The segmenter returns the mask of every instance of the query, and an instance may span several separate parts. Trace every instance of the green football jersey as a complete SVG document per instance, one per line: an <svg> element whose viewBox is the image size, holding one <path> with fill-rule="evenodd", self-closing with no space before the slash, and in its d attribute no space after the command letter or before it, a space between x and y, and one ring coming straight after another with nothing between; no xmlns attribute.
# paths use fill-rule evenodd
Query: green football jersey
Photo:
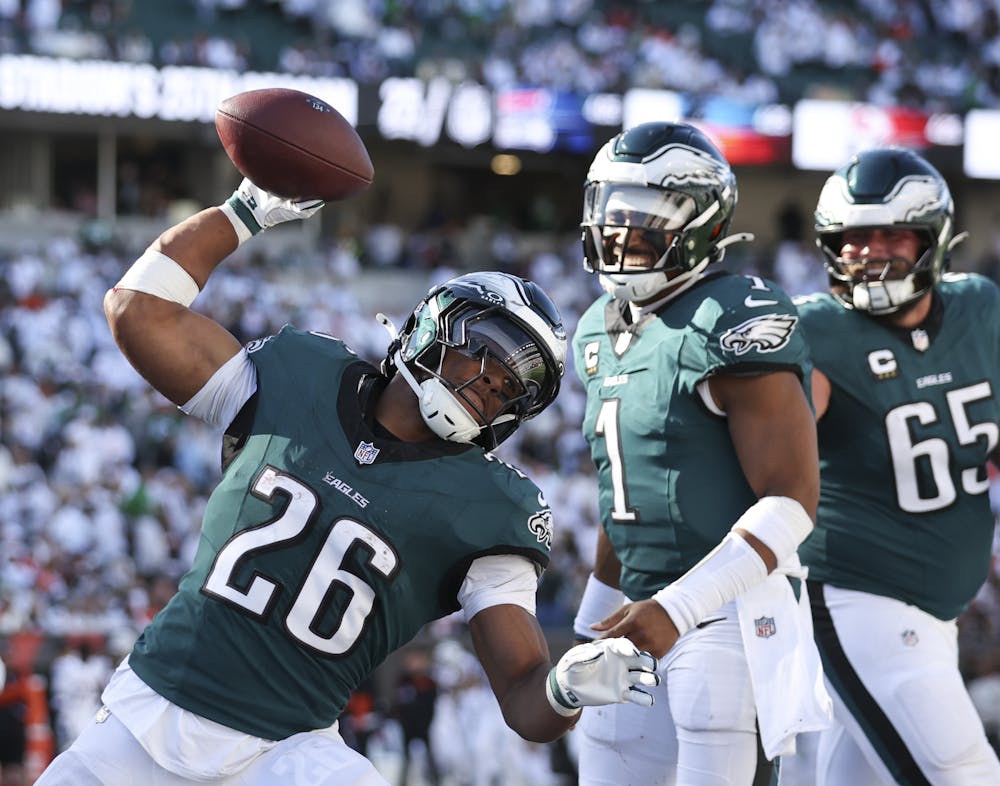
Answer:
<svg viewBox="0 0 1000 786"><path fill-rule="evenodd" d="M988 495L986 460L997 445L1000 414L1000 288L981 276L948 274L937 288L931 314L919 330L899 329L841 306L829 295L810 296L797 301L813 362L832 382L829 408L818 424L821 465L821 495L816 529L798 551L812 578L841 587L896 598L946 620L957 616L982 584L988 571L994 525Z"/></svg>
<svg viewBox="0 0 1000 786"><path fill-rule="evenodd" d="M575 368L588 393L583 428L598 475L601 521L622 564L621 587L632 600L648 597L687 571L719 543L742 513L757 500L737 460L725 417L711 413L697 390L699 383L719 373L756 374L787 369L806 379L807 350L797 328L798 316L788 296L775 285L757 278L721 273L708 276L658 310L632 324L627 305L603 295L581 317L573 341Z"/></svg>
<svg viewBox="0 0 1000 786"><path fill-rule="evenodd" d="M280 739L305 730L329 727L338 718L352 691L392 652L410 640L424 624L458 610L457 593L472 560L488 554L520 554L545 567L551 542L551 513L538 488L517 470L473 446L438 441L424 444L399 442L373 430L374 399L386 380L338 340L285 327L276 335L247 345L258 374L258 391L235 422L246 422L243 443L207 503L197 554L176 595L143 632L131 655L131 667L154 690L183 708L237 730L268 739Z"/></svg>

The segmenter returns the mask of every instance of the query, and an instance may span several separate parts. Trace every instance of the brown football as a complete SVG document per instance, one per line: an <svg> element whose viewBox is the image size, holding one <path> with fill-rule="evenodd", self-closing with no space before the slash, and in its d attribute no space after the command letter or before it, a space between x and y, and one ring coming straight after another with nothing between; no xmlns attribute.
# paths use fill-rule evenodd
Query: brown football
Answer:
<svg viewBox="0 0 1000 786"><path fill-rule="evenodd" d="M325 101L303 92L284 88L267 88L240 93L222 101L216 110L215 125L225 151L239 172L261 188L275 195L296 200L319 198L328 201L347 199L372 184L374 171L367 149L357 132L345 118Z"/></svg>

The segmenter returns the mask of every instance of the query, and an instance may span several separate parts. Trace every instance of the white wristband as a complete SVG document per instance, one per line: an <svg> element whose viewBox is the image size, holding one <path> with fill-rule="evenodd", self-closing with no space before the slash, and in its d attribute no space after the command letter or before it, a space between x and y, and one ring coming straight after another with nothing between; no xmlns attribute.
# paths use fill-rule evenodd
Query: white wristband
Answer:
<svg viewBox="0 0 1000 786"><path fill-rule="evenodd" d="M613 588L601 581L591 574L588 579L574 622L573 629L578 638L593 639L597 634L590 626L595 623L601 621L619 609L626 601L624 594L618 589Z"/></svg>
<svg viewBox="0 0 1000 786"><path fill-rule="evenodd" d="M116 287L150 294L189 307L199 293L199 287L191 275L175 261L159 251L147 249L124 274Z"/></svg>
<svg viewBox="0 0 1000 786"><path fill-rule="evenodd" d="M763 560L744 538L730 531L718 546L680 578L651 596L667 612L681 636L710 614L764 580L768 572Z"/></svg>
<svg viewBox="0 0 1000 786"><path fill-rule="evenodd" d="M241 219L236 210L231 203L233 198L219 205L219 209L232 225L238 239L238 244L241 245L252 237L254 233L250 229L245 221Z"/></svg>
<svg viewBox="0 0 1000 786"><path fill-rule="evenodd" d="M556 677L556 667L552 667L546 680L546 697L553 710L558 714L564 717L571 717L577 715L580 711L580 707L571 705L559 686Z"/></svg>

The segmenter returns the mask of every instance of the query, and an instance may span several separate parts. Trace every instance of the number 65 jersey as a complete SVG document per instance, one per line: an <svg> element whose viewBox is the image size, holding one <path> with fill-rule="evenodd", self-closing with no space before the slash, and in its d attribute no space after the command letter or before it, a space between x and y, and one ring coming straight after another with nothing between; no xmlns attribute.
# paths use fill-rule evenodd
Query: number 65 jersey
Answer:
<svg viewBox="0 0 1000 786"><path fill-rule="evenodd" d="M245 439L207 503L194 565L181 581L179 591L143 632L130 657L130 666L154 691L186 710L248 734L272 740L335 723L352 691L391 653L412 638L424 624L459 609L457 594L473 559L490 554L523 555L543 567L548 563L552 516L537 487L517 471L474 446L442 442L404 443L372 430L373 408L386 379L337 340L289 328L247 347L257 371L257 391L229 430Z"/></svg>
<svg viewBox="0 0 1000 786"><path fill-rule="evenodd" d="M931 313L920 329L901 329L843 307L827 294L796 300L815 366L829 378L832 386L829 408L818 424L822 491L815 530L798 551L812 578L843 588L888 596L918 607L945 621L958 616L987 576L994 527L986 463L1000 437L1000 288L979 275L947 274L935 290Z"/></svg>

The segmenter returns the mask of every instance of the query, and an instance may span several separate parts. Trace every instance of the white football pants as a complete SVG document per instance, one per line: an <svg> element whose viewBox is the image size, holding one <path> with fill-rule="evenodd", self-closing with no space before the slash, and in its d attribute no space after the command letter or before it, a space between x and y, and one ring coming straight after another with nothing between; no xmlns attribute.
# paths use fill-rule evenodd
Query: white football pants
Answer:
<svg viewBox="0 0 1000 786"><path fill-rule="evenodd" d="M822 657L828 689L834 701L835 725L799 747L797 755L780 761L780 786L965 786L1000 783L1000 764L984 733L982 723L966 690L958 666L957 626L954 621L942 621L916 607L886 597L809 582L809 592L813 607L815 637Z"/></svg>
<svg viewBox="0 0 1000 786"><path fill-rule="evenodd" d="M104 721L91 723L68 749L57 757L36 782L35 786L202 786L209 783L218 786L386 786L390 786L369 761L352 749L332 730L300 733L281 741L255 759L243 770L227 777L213 780L194 780L177 775L158 765L119 720L109 714Z"/></svg>
<svg viewBox="0 0 1000 786"><path fill-rule="evenodd" d="M730 603L708 619L723 618L687 632L659 663L660 685L649 690L656 698L653 708L624 704L585 708L578 726L579 786L751 786L757 764L756 710L735 605Z"/></svg>

